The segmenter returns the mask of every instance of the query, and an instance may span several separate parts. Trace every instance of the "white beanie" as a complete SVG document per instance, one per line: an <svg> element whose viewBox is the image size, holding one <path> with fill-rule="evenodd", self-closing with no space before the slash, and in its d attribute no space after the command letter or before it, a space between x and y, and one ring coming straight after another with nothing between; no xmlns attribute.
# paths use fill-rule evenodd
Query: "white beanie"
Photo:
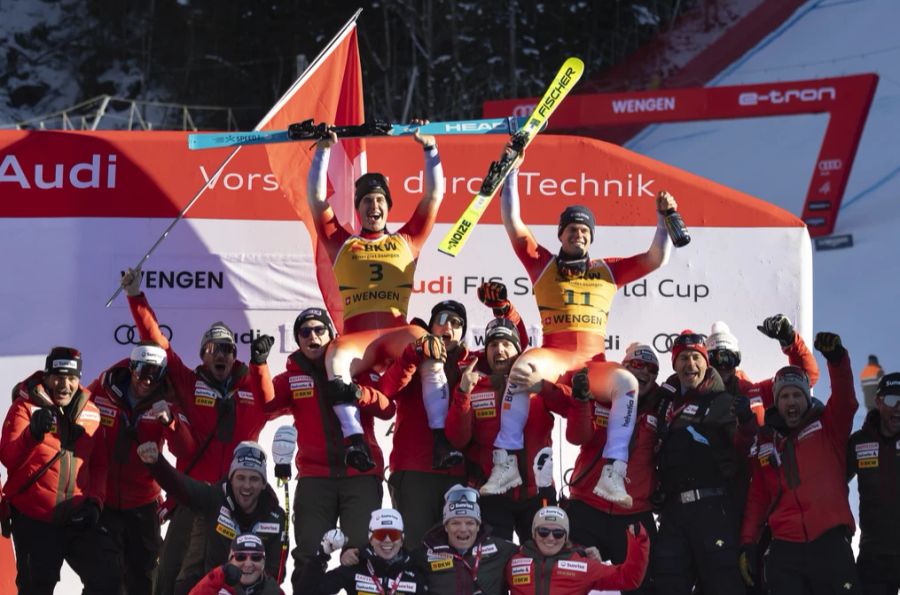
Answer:
<svg viewBox="0 0 900 595"><path fill-rule="evenodd" d="M403 520L401 514L396 510L391 508L375 509L371 514L368 530L369 529L370 536L373 531L380 529L394 529L403 532L404 528Z"/></svg>
<svg viewBox="0 0 900 595"><path fill-rule="evenodd" d="M633 342L626 349L625 357L621 363L626 364L630 361L637 360L647 363L653 364L659 367L659 363L657 355L651 346L637 342Z"/></svg>
<svg viewBox="0 0 900 595"><path fill-rule="evenodd" d="M720 349L724 349L736 354L740 353L739 345L737 339L731 332L727 324L721 321L715 321L712 326L711 332L706 341L706 346L708 351Z"/></svg>

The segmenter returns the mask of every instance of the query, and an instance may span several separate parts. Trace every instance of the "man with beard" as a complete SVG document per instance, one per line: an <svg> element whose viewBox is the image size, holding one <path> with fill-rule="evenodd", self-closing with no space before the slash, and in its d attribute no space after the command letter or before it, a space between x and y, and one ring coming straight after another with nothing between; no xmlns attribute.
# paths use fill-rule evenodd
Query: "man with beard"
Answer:
<svg viewBox="0 0 900 595"><path fill-rule="evenodd" d="M522 351L522 345L519 333L511 321L503 318L496 318L489 323L485 331L485 350L469 361L453 394L447 418L446 431L452 444L464 451L470 466L470 485L482 485L496 463L493 446L501 425L503 391L509 372ZM552 432L554 425L554 413L565 418L574 410L582 409L582 417L587 417L589 406L586 390L577 402L567 390L544 380L534 371L524 379L529 395L529 414L524 431L522 464L528 464L522 475L526 478L525 485L502 494L482 496L480 506L484 521L498 537L511 540L514 530L523 542L529 538L534 514L542 507L557 500L552 477Z"/></svg>
<svg viewBox="0 0 900 595"><path fill-rule="evenodd" d="M164 440L177 458L190 458L197 449L188 422L175 401L174 389L168 380L165 351L154 343L137 345L132 351L129 359L123 360L106 370L90 384L91 398L100 411L101 422L105 429L105 446L109 463L105 506L100 520L116 542L123 566L125 592L131 595L150 595L152 588L152 578L162 540L157 507L161 489L137 456L137 448L140 443L154 441L161 450Z"/></svg>
<svg viewBox="0 0 900 595"><path fill-rule="evenodd" d="M896 595L900 589L900 472L900 371L881 376L873 400L873 407L868 413L863 427L851 436L847 452L849 477L858 476L859 504L859 521L861 532L857 568L864 595Z"/></svg>
<svg viewBox="0 0 900 595"><path fill-rule="evenodd" d="M272 380L266 361L275 338L263 334L251 342L249 366L238 360L234 333L222 321L214 322L203 335L199 344L200 365L192 369L186 365L160 330L156 315L141 288L143 272L129 269L121 279L141 341L153 341L166 351L168 374L197 442L196 452L189 458L182 457L177 460L177 468L197 480L214 483L226 475L236 446L244 440L256 440L266 421L264 404L273 398ZM174 508L174 503L170 498L163 506L163 514L171 519L160 553L159 563L154 581L154 595L170 595L181 568L194 519L188 507Z"/></svg>
<svg viewBox="0 0 900 595"><path fill-rule="evenodd" d="M447 441L445 426L449 404L449 390L445 391L441 399L426 399L422 392L418 372L421 367L442 365L449 389L457 385L466 363L483 354L470 352L463 343L468 326L466 308L461 302L445 300L433 306L428 325L432 337L409 344L399 359L390 366L380 380L380 388L397 406L390 463L391 471L389 482L393 503L403 516L407 542L417 544L428 530L441 521L444 495L452 485L465 482L465 468L462 453ZM492 309L495 316L506 318L516 326L521 341L527 341L527 335L519 313L508 300L506 286L498 282L485 282L478 289L479 300ZM442 353L446 353L445 362L441 363ZM440 342L436 345L431 339L436 337Z"/></svg>
<svg viewBox="0 0 900 595"><path fill-rule="evenodd" d="M748 585L755 582L754 546L765 524L771 529L772 541L767 550L765 573L768 592L773 595L822 595L835 593L862 594L856 573L850 539L856 527L849 505L846 477L846 452L855 413L858 407L849 357L838 334L819 332L813 345L827 360L832 392L825 405L811 397L809 378L796 366L786 366L776 373L774 386L775 404L766 411L766 424L760 429L753 472L741 533L742 544L741 571Z"/></svg>
<svg viewBox="0 0 900 595"><path fill-rule="evenodd" d="M282 544L281 537L285 521L284 511L280 507L274 490L267 484L266 455L258 443L245 440L235 449L229 471L226 477L215 484L197 481L174 469L160 453L156 442L145 442L138 447L138 454L163 489L180 504L193 510L196 515L186 556L174 590L175 595L187 595L206 574L227 561L233 540L239 535L253 532L264 542L266 553L266 573L271 577L279 577Z"/></svg>
<svg viewBox="0 0 900 595"><path fill-rule="evenodd" d="M81 386L82 359L79 350L67 347L54 347L47 356L44 370L36 372L13 389L14 401L7 413L0 438L0 461L9 471L4 498L11 506L12 538L15 546L17 571L16 583L20 593L31 595L51 595L59 581L61 564L66 561L82 580L86 594L119 595L122 577L114 544L107 531L98 524L106 494L107 459L99 410L90 400L88 391Z"/></svg>
<svg viewBox="0 0 900 595"><path fill-rule="evenodd" d="M571 540L582 547L596 546L604 559L622 565L626 560L629 542L627 528L639 522L645 529L648 540L655 540L657 530L651 499L657 485L654 457L657 427L658 387L656 381L659 370L658 356L649 345L634 343L627 347L622 365L634 375L639 384L637 417L634 431L629 447L629 481L626 486L633 503L631 508L624 508L595 494L592 488L600 478L602 453L605 445L609 414L609 406L592 399L586 441L582 443L569 484L570 497L566 510L572 522ZM627 593L641 594L652 593L651 578L649 571L638 588ZM573 379L573 393L589 390L585 383L577 374ZM568 423L573 426L584 422L579 418L570 416Z"/></svg>
<svg viewBox="0 0 900 595"><path fill-rule="evenodd" d="M538 243L520 216L516 168L505 181L501 206L502 219L513 248L525 268L534 287L535 299L542 317L542 346L522 355L510 373L505 393L501 429L494 444L496 461L489 479L482 488L482 494L500 494L522 483L516 452L523 447L523 432L529 413L529 399L526 382L530 374L537 369L548 382L570 384L571 374L587 366L591 393L596 400L610 404L609 424L604 452L605 463L594 493L627 508L632 504L624 484L627 468L628 446L634 426L638 385L634 376L617 364L605 360L606 325L616 291L625 284L636 281L663 265L667 260L671 247L664 220L665 213L678 207L672 194L660 192L656 199L657 226L651 246L646 252L626 258L592 259L587 251L594 238L595 220L590 208L580 205L569 206L560 215L558 234L561 245L556 256Z"/></svg>
<svg viewBox="0 0 900 595"><path fill-rule="evenodd" d="M286 370L274 378L275 398L267 406L270 418L291 414L297 431L297 449L296 462L298 477L294 500L294 532L296 547L292 553L294 564L292 579L295 591L304 566L314 556L322 534L335 526L338 520L354 546L361 547L366 543L366 529L371 511L380 507L383 492L381 479L384 471L383 457L374 435L374 417L388 419L393 415L394 407L382 394L363 385L353 384L354 405L359 411L364 438L376 464L365 472L347 465L344 453L346 446L339 420L325 391L327 380L324 363L325 352L336 334L331 320L322 308L312 307L302 311L295 320L293 330L298 349L288 356ZM361 381L367 380L369 375L363 374Z"/></svg>
<svg viewBox="0 0 900 595"><path fill-rule="evenodd" d="M721 595L743 595L746 589L738 571L740 511L736 508L727 488L737 472L739 458L746 457L757 428L747 397L734 401L732 395L726 393L720 376L709 364L704 337L686 329L675 339L672 351L672 363L675 373L659 390L657 466L661 491L664 499L659 516L659 532L651 554L651 567L657 591L669 595L689 595L697 584L706 593Z"/></svg>
<svg viewBox="0 0 900 595"><path fill-rule="evenodd" d="M424 148L424 194L411 218L394 233L387 230L387 219L393 204L387 178L382 174L373 172L364 174L356 181L354 204L362 229L358 235L340 225L327 199L327 173L331 147L338 141L334 133L319 142L308 175L308 203L317 234L332 266L344 306L342 336L331 343L324 361L329 382L326 390L340 420L344 437L350 442L346 450L346 463L363 472L375 467L353 400L352 378L377 366L385 367L388 362L399 357L406 345L424 334L423 328L408 324L406 318L418 256L434 224L444 193L443 175L434 136L421 136L417 130L413 139ZM442 376L442 370L435 368L423 370L422 384L425 397L442 391L442 379L431 374Z"/></svg>

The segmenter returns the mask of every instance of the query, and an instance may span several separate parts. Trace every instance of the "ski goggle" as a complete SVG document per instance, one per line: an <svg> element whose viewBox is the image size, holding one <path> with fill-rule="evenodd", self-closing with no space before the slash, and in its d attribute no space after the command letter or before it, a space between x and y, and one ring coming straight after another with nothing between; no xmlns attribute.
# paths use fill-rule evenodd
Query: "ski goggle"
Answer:
<svg viewBox="0 0 900 595"><path fill-rule="evenodd" d="M737 367L740 362L739 356L735 353L726 349L716 349L709 352L709 361L712 366L717 369L732 369Z"/></svg>
<svg viewBox="0 0 900 595"><path fill-rule="evenodd" d="M303 327L299 329L298 333L301 338L307 339L311 337L314 332L317 337L320 337L326 334L329 329L325 326L315 326L313 327Z"/></svg>
<svg viewBox="0 0 900 595"><path fill-rule="evenodd" d="M698 345L705 346L705 337L698 334L683 334L676 337L673 343L673 348L680 347L689 348Z"/></svg>
<svg viewBox="0 0 900 595"><path fill-rule="evenodd" d="M131 361L130 368L134 376L141 381L147 380L151 382L158 382L165 376L166 368L161 366L140 362Z"/></svg>
<svg viewBox="0 0 900 595"><path fill-rule="evenodd" d="M478 504L479 492L473 488L463 487L462 487L451 490L446 496L446 503L453 505L463 502L466 502L472 504Z"/></svg>
<svg viewBox="0 0 900 595"><path fill-rule="evenodd" d="M463 319L453 313L446 311L444 311L439 313L435 319L435 322L439 325L449 324L452 329L461 329L464 323Z"/></svg>
<svg viewBox="0 0 900 595"><path fill-rule="evenodd" d="M889 395L883 395L882 398L884 403L886 407L891 408L897 407L900 403L900 395L891 394Z"/></svg>
<svg viewBox="0 0 900 595"><path fill-rule="evenodd" d="M657 375L659 371L659 366L651 362L646 362L642 360L638 359L632 359L627 362L626 367L636 370L645 370L649 373L653 375Z"/></svg>
<svg viewBox="0 0 900 595"><path fill-rule="evenodd" d="M258 553L233 553L232 556L233 559L238 562L245 562L248 558L254 562L259 562L263 561L265 557L264 554Z"/></svg>
<svg viewBox="0 0 900 595"><path fill-rule="evenodd" d="M389 538L393 542L398 542L402 540L403 536L402 532L396 529L381 528L383 529L376 529L371 532L371 537L378 541L384 541Z"/></svg>
<svg viewBox="0 0 900 595"><path fill-rule="evenodd" d="M236 347L233 343L213 342L208 342L204 348L204 354L213 356L221 354L226 356L231 355L236 355Z"/></svg>
<svg viewBox="0 0 900 595"><path fill-rule="evenodd" d="M563 529L551 529L547 527L540 527L535 530L535 532L538 536L542 538L546 538L552 535L554 539L562 539L566 536L567 532Z"/></svg>

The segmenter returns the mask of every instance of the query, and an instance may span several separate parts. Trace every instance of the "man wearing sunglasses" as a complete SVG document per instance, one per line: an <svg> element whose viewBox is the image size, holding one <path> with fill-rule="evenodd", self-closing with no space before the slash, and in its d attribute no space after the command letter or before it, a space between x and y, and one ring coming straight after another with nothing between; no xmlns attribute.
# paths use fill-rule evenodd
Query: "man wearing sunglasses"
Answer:
<svg viewBox="0 0 900 595"><path fill-rule="evenodd" d="M150 595L152 587L152 578L162 540L157 506L161 496L160 488L137 455L137 446L151 440L161 449L165 441L175 456L184 459L195 454L196 446L186 418L175 401L174 390L166 375L166 352L158 345L148 342L134 347L129 358L121 361L106 370L88 386L92 400L97 405L105 431L104 445L108 460L106 499L101 521L116 542L123 566L125 592L137 595Z"/></svg>
<svg viewBox="0 0 900 595"><path fill-rule="evenodd" d="M45 367L14 387L14 400L6 415L0 438L0 460L9 472L3 496L11 507L11 531L16 554L16 583L20 593L52 595L64 560L82 580L86 594L119 595L121 588L122 572L112 539L99 521L106 494L107 454L102 445L104 430L98 408L90 399L87 390L81 386L82 358L79 350L68 347L53 347L45 361Z"/></svg>
<svg viewBox="0 0 900 595"><path fill-rule="evenodd" d="M382 173L365 173L355 183L354 207L362 228L358 235L341 225L327 199L327 173L331 147L337 142L336 134L319 141L308 175L307 199L318 237L330 261L343 303L343 335L330 344L325 362L329 383L327 389L341 423L344 436L351 441L352 456L348 462L362 471L375 465L366 447L358 412L353 404L353 389L350 384L355 376L399 357L407 344L425 333L420 327L408 324L406 317L413 286L418 256L434 224L444 193L443 173L434 137L420 135L417 131L413 138L424 150L424 194L410 219L395 232L389 232L386 226L392 202L388 181ZM423 390L440 392L442 387L423 382Z"/></svg>
<svg viewBox="0 0 900 595"><path fill-rule="evenodd" d="M659 518L660 527L653 549L651 566L657 592L669 595L689 595L696 584L705 593L721 595L744 595L745 588L737 568L739 550L738 535L741 511L736 507L729 491L738 469L738 461L748 455L757 427L746 396L736 402L733 396L725 392L721 377L709 364L705 337L686 329L675 339L672 349L672 363L675 373L659 388L658 440L656 460L661 498L654 499L661 507Z"/></svg>
<svg viewBox="0 0 900 595"><path fill-rule="evenodd" d="M243 441L235 448L227 476L214 484L198 481L174 469L160 453L156 442L144 442L138 448L138 455L162 488L181 505L191 509L195 515L188 548L173 593L177 595L186 595L212 569L226 562L233 541L238 535L253 532L265 543L266 557L265 571L270 576L279 577L285 515L271 486L267 484L267 457L260 444L250 441Z"/></svg>
<svg viewBox="0 0 900 595"><path fill-rule="evenodd" d="M601 555L614 564L622 564L626 560L629 542L626 529L637 523L643 526L649 539L655 539L656 529L651 498L656 488L657 480L654 458L656 442L658 395L658 384L659 360L651 346L632 342L627 348L622 365L636 377L639 386L637 418L629 449L629 482L625 485L632 500L632 508L625 508L598 495L594 489L600 477L602 456L609 419L609 406L592 399L587 420L582 419L576 410L568 419L567 436L570 442L582 444L569 481L570 498L565 509L572 521L572 540L582 546L598 548ZM652 594L651 573L645 573L643 582L628 594ZM573 393L587 391L586 378L580 374L573 377ZM579 432L587 437L571 439Z"/></svg>
<svg viewBox="0 0 900 595"><path fill-rule="evenodd" d="M508 591L505 576L505 569L508 561L517 552L517 547L511 542L493 535L491 529L482 522L478 490L458 485L451 488L445 496L442 525L436 526L426 534L421 548L413 552L413 558L426 575L429 592L436 595L505 595Z"/></svg>
<svg viewBox="0 0 900 595"><path fill-rule="evenodd" d="M507 452L507 457L515 461L517 470L522 466L524 482L502 494L495 494L485 491L485 482L498 462L494 445L501 428L501 413L503 409L503 391L509 371L520 356L524 327L519 329L507 318L495 318L487 326L485 333L485 350L470 359L452 396L446 427L451 443L464 451L469 462L471 484L481 487L481 510L484 520L497 536L510 540L516 531L522 541L528 539L534 513L549 502L555 502L556 493L552 486L552 433L554 426L554 414L567 418L573 409L583 408L583 418L588 416L589 404L586 398L578 401L572 398L568 387L555 385L541 378L540 373L534 372L524 381L531 396L529 403L530 410L524 429L523 449Z"/></svg>
<svg viewBox="0 0 900 595"><path fill-rule="evenodd" d="M851 436L847 452L849 477L857 476L859 495L859 521L861 532L857 569L864 593L875 595L885 593L896 594L900 589L900 472L900 371L881 376L876 389L872 408L868 413L862 428Z"/></svg>
<svg viewBox="0 0 900 595"><path fill-rule="evenodd" d="M467 311L462 303L452 300L444 300L433 306L427 326L431 334L407 346L401 357L390 366L380 380L380 387L396 405L397 411L390 462L391 474L389 481L392 500L403 516L409 542L417 544L428 530L441 521L444 495L451 486L466 482L463 454L448 441L445 428L449 402L449 389L439 395L427 395L421 390L420 369L431 368L431 374L439 367L444 374L447 388L451 389L458 384L462 371L470 360L480 354L470 352L464 343L467 327ZM498 282L485 282L476 290L480 301L492 309L495 315L509 319L526 339L525 328L517 311L508 300L506 286Z"/></svg>
<svg viewBox="0 0 900 595"><path fill-rule="evenodd" d="M297 432L297 447L296 462L298 477L294 500L294 534L296 546L292 553L294 564L292 582L296 585L306 564L312 560L323 533L340 522L355 547L362 547L366 540L366 530L370 512L381 506L383 490L381 480L384 470L383 456L374 434L374 417L390 419L395 408L383 394L368 387L368 375L363 373L360 385L354 384L354 405L359 410L364 439L373 458L374 466L364 471L347 464L347 451L350 445L341 431L341 423L326 393L327 377L324 364L326 350L336 333L327 312L323 308L313 307L304 310L295 319L293 330L298 349L287 357L286 370L274 378L275 398L265 406L271 420L282 415L292 415Z"/></svg>
<svg viewBox="0 0 900 595"><path fill-rule="evenodd" d="M340 529L332 529L325 534L316 555L316 560L307 565L304 575L294 592L312 595L330 595L342 592L351 593L377 593L381 594L404 593L426 593L428 590L424 573L416 567L405 547L404 521L398 510L387 508L373 511L369 522L368 545L361 549L345 550L342 556L342 565L330 571L325 572L332 553L343 548L345 539Z"/></svg>
<svg viewBox="0 0 900 595"><path fill-rule="evenodd" d="M750 399L751 409L756 416L759 426L764 423L765 410L775 402L772 390L774 379L770 377L759 382L753 382L739 366L742 360L737 338L731 332L727 324L721 321L713 323L707 342L710 364L721 376L727 392L733 395L745 395ZM782 313L767 318L756 328L768 337L778 340L782 350L788 357L788 364L800 367L806 372L810 380L811 386L815 386L819 376L819 369L814 356L803 340L800 334L796 333L790 320Z"/></svg>
<svg viewBox="0 0 900 595"><path fill-rule="evenodd" d="M862 594L855 567L850 539L856 528L850 508L847 481L847 451L854 415L858 408L849 356L838 334L819 332L813 345L827 360L832 393L825 404L811 396L809 378L797 366L787 366L777 371L774 384L775 404L766 411L766 422L759 433L751 483L741 531L742 552L740 566L744 580L750 585L756 582L755 569L756 544L765 525L769 526L772 536L765 560L765 577L769 594L775 595L843 593ZM863 459L873 460L871 447L859 450Z"/></svg>
<svg viewBox="0 0 900 595"><path fill-rule="evenodd" d="M604 449L605 464L597 488L605 498L626 507L632 504L624 484L628 458L628 444L634 427L637 389L635 378L619 365L605 360L606 325L616 290L654 271L666 262L672 246L665 227L664 213L678 208L672 194L660 192L655 202L657 227L651 246L646 252L625 258L592 259L588 252L594 238L595 220L590 208L580 205L569 206L561 213L558 230L561 247L556 255L540 245L521 218L517 182L517 169L513 169L505 182L501 203L502 219L513 248L533 283L535 299L542 316L542 347L523 354L510 374L504 402L503 426L495 444L499 461L485 487L487 493L502 493L521 480L513 461L504 458L504 452L522 448L522 433L529 407L524 381L533 370L539 370L545 380L569 384L572 375L587 365L592 397L611 406L607 439Z"/></svg>
<svg viewBox="0 0 900 595"><path fill-rule="evenodd" d="M265 573L266 557L266 548L262 540L252 533L238 535L232 543L228 562L212 570L190 591L190 595L221 595L225 593L237 595L284 595L275 579Z"/></svg>
<svg viewBox="0 0 900 595"><path fill-rule="evenodd" d="M186 365L160 330L157 318L141 288L143 272L129 269L121 280L141 340L154 342L165 350L167 361L167 376L174 387L178 402L188 419L197 443L196 452L191 456L177 460L177 467L199 481L214 483L226 475L236 446L243 440L256 440L266 421L264 406L275 394L266 360L275 338L263 334L251 342L249 365L238 360L234 334L223 322L215 322L201 337L199 348L200 365L193 369ZM184 558L193 520L191 512L184 506L173 511L174 503L169 498L163 506L163 512L171 521L161 550L154 588L154 595L171 595Z"/></svg>
<svg viewBox="0 0 900 595"><path fill-rule="evenodd" d="M535 595L539 594L570 595L582 595L593 590L622 590L626 592L640 585L647 568L650 544L645 529L638 523L636 535L634 526L623 527L622 532L627 544L627 554L622 563L615 565L604 563L595 552L588 551L568 539L570 523L565 511L555 505L541 508L534 516L532 527L532 538L524 543L507 565L506 576L511 595Z"/></svg>

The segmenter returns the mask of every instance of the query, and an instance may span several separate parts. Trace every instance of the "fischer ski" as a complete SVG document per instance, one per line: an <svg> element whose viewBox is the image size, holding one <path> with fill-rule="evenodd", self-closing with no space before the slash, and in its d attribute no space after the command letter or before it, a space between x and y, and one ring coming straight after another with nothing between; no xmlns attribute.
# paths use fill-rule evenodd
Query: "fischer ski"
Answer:
<svg viewBox="0 0 900 595"><path fill-rule="evenodd" d="M442 240L438 248L440 252L455 257L466 243L473 229L484 213L501 184L505 180L515 161L524 151L583 74L585 64L579 59L571 56L565 62L528 119L511 138L512 155L508 155L505 151L500 160L492 162L478 193L456 223Z"/></svg>
<svg viewBox="0 0 900 595"><path fill-rule="evenodd" d="M290 125L288 130L215 133L194 133L188 135L188 145L190 150L196 150L258 144L277 143L324 138L331 129L341 138L351 138L385 136L411 136L418 130L424 135L495 134L512 134L527 122L527 117L510 117L506 118L436 122L421 125L389 123L378 120L355 126L333 126L329 128L323 123L316 124L312 119Z"/></svg>

